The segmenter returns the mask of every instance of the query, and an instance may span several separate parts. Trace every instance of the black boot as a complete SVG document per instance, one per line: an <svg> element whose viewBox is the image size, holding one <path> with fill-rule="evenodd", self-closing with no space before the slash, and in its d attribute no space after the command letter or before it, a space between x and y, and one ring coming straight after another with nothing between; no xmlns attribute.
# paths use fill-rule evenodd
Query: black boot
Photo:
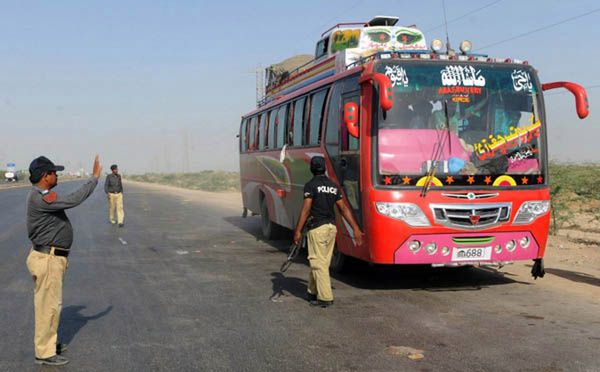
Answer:
<svg viewBox="0 0 600 372"><path fill-rule="evenodd" d="M69 360L59 355L58 355L53 356L48 358L42 359L36 357L35 360L35 364L41 365L45 365L60 366L67 364Z"/></svg>

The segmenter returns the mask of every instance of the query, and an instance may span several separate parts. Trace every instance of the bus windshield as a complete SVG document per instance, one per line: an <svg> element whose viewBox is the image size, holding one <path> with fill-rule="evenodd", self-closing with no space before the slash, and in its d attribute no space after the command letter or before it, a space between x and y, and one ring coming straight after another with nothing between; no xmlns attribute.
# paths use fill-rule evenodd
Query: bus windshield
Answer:
<svg viewBox="0 0 600 372"><path fill-rule="evenodd" d="M434 166L435 177L432 186L510 186L540 184L544 183L544 138L542 128L540 89L534 70L530 66L509 64L502 65L454 61L408 61L392 59L379 61L374 70L389 77L394 90L394 106L387 112L378 109L376 130L377 140L374 148L378 163L377 169L379 182L386 185L418 185Z"/></svg>

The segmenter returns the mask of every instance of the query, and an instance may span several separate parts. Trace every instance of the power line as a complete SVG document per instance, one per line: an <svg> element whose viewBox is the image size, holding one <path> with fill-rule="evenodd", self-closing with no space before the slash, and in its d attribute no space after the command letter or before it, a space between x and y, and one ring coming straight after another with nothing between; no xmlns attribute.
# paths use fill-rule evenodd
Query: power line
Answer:
<svg viewBox="0 0 600 372"><path fill-rule="evenodd" d="M600 7L592 10L579 15L568 18L548 25L537 28L509 38L502 40L489 44L477 49L478 51L510 41L538 32L560 25L571 21L576 19L581 18L596 12L600 11Z"/></svg>
<svg viewBox="0 0 600 372"><path fill-rule="evenodd" d="M446 23L452 23L462 19L480 11L492 6L504 0L497 0L492 2L491 2L481 7L475 9L462 15L452 19ZM444 26L444 22L440 24L424 31L422 32L427 32L435 30Z"/></svg>

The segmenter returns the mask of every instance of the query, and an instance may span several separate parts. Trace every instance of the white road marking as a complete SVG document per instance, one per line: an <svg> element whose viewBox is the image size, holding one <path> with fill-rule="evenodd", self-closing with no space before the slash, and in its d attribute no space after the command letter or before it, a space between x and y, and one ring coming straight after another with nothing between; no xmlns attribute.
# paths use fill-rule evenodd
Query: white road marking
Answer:
<svg viewBox="0 0 600 372"><path fill-rule="evenodd" d="M126 245L128 244L125 240L120 237L117 239L123 244L121 245Z"/></svg>
<svg viewBox="0 0 600 372"><path fill-rule="evenodd" d="M176 250L176 253L180 255L184 255L189 253L188 251L184 250Z"/></svg>

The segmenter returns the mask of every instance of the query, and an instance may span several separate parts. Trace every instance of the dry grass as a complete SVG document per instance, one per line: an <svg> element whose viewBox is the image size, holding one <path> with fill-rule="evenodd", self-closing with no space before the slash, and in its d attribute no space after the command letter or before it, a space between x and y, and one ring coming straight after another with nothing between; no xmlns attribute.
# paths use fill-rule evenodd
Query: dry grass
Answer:
<svg viewBox="0 0 600 372"><path fill-rule="evenodd" d="M239 173L235 172L215 171L208 170L196 173L183 173L165 174L149 173L141 175L135 175L127 176L127 179L135 181L154 183L179 187L189 189L217 192L232 191L240 191L240 178Z"/></svg>

